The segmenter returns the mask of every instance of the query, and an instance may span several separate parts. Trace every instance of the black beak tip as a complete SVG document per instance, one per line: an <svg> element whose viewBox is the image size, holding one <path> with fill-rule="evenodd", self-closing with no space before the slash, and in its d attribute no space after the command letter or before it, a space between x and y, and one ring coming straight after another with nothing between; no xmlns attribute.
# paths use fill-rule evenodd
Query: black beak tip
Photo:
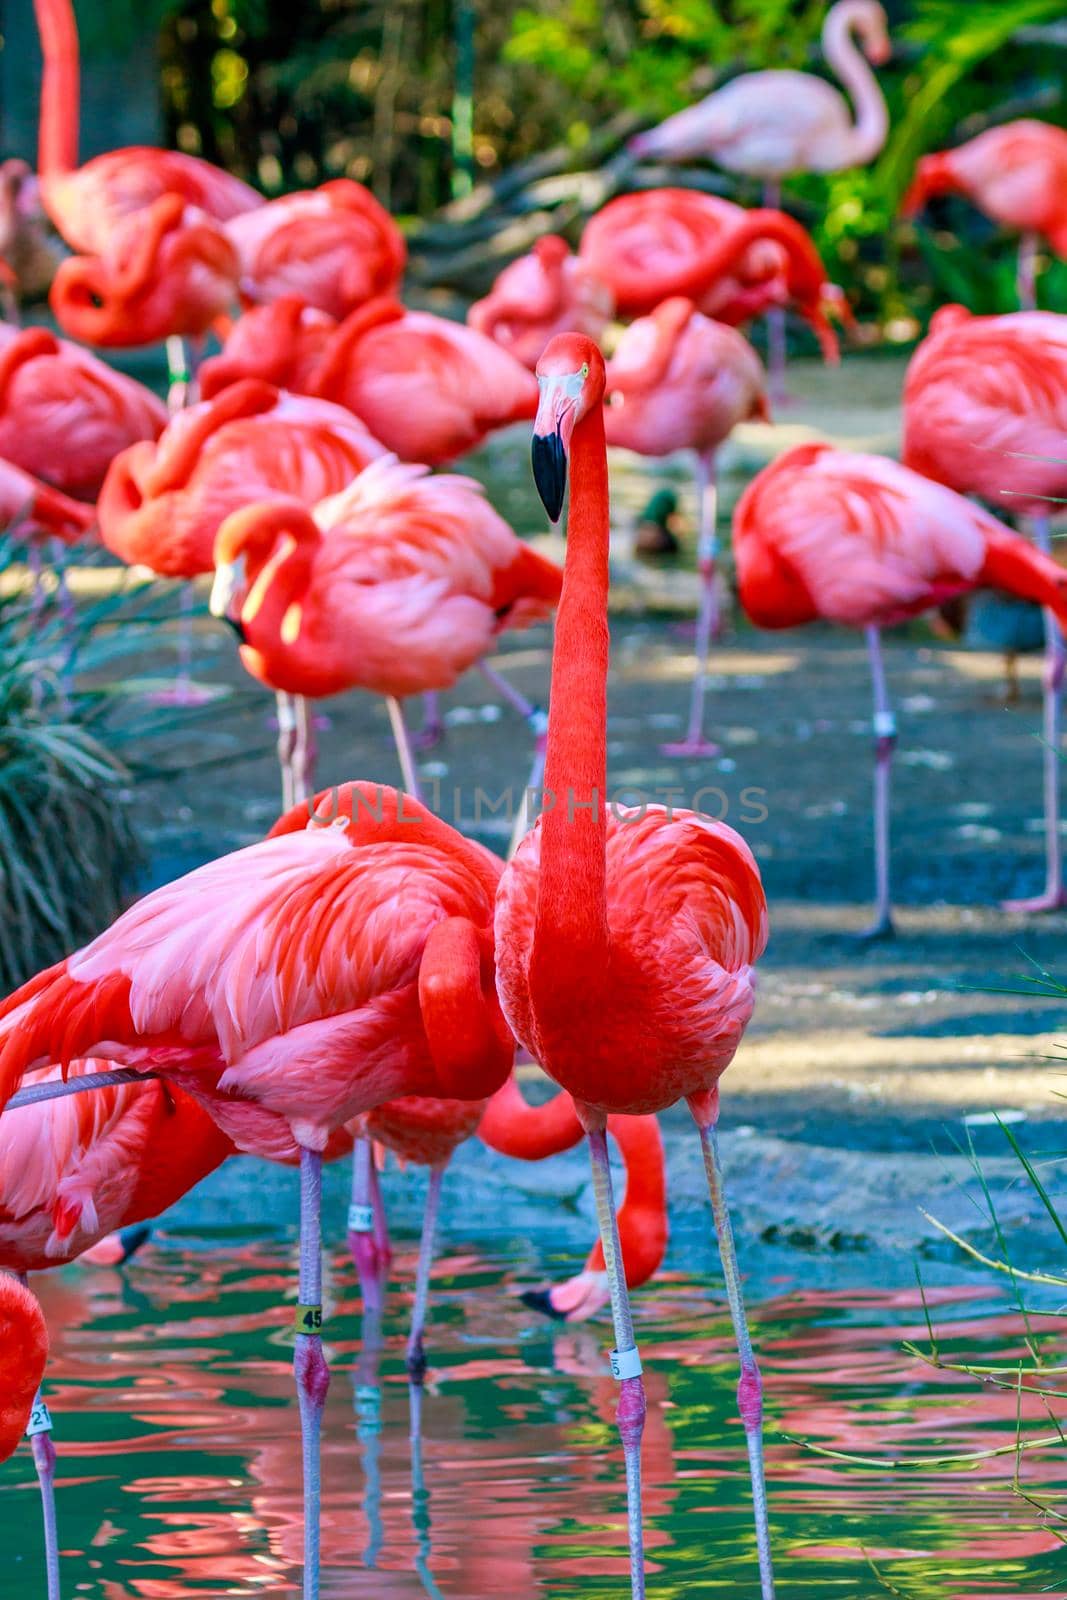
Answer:
<svg viewBox="0 0 1067 1600"><path fill-rule="evenodd" d="M549 1291L545 1289L523 1291L519 1297L522 1303L528 1307L555 1321L565 1321L564 1314L556 1310L552 1303Z"/></svg>
<svg viewBox="0 0 1067 1600"><path fill-rule="evenodd" d="M243 624L240 619L227 615L224 619L236 636L239 643L243 645L247 642L245 630Z"/></svg>
<svg viewBox="0 0 1067 1600"><path fill-rule="evenodd" d="M532 442L532 465L534 480L540 497L551 522L558 523L562 511L566 482L566 455L561 437L557 431L546 436L534 435Z"/></svg>

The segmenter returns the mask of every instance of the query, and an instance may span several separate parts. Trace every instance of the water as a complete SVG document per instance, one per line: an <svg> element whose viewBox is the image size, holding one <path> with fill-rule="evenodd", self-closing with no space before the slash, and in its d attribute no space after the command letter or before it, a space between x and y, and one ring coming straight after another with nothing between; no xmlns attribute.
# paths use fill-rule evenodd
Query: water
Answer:
<svg viewBox="0 0 1067 1600"><path fill-rule="evenodd" d="M450 1600L618 1600L628 1592L623 1544L623 1484L612 1419L616 1388L606 1373L607 1326L549 1327L519 1302L515 1289L533 1281L522 1248L443 1254L434 1272L421 1477L409 1447L403 1356L416 1244L400 1241L381 1351L360 1354L359 1296L346 1254L332 1250L327 1263L328 1350L333 1370L325 1424L324 1598L442 1596ZM82 1267L36 1278L54 1338L47 1394L56 1422L64 1595L116 1600L297 1594L301 1529L299 1466L287 1327L295 1294L295 1244L278 1236L218 1232L206 1241L163 1234L124 1271ZM844 1288L803 1293L793 1279L752 1311L767 1396L769 1485L781 1595L1022 1600L1067 1591L1067 1549L1037 1509L1013 1492L1018 1409L1025 1439L1056 1433L1043 1406L959 1374L932 1370L900 1351L902 1337L928 1342L918 1291ZM650 1403L644 1451L650 1600L758 1596L743 1437L734 1408L735 1361L720 1287L675 1272L636 1297ZM943 1361L1006 1362L1025 1355L1009 1292L974 1286L927 1293ZM26 1445L0 1471L0 1595L36 1600L44 1588L36 1491ZM796 1439L863 1456L940 1456L1009 1447L1009 1454L966 1466L876 1471L811 1454ZM1067 1444L1019 1458L1022 1491L1065 1512ZM1050 1358L1064 1325L1051 1313L1031 1319L1031 1336Z"/></svg>

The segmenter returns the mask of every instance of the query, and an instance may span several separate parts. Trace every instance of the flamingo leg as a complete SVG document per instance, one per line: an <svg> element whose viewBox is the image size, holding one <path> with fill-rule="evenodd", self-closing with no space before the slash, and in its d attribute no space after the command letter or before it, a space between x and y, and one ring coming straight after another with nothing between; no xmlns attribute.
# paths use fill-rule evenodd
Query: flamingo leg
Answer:
<svg viewBox="0 0 1067 1600"><path fill-rule="evenodd" d="M768 357L769 395L772 408L784 406L789 400L786 390L787 347L786 342L786 312L783 306L772 306L766 313ZM779 180L767 180L763 187L763 203L766 208L778 210L781 206L781 186Z"/></svg>
<svg viewBox="0 0 1067 1600"><path fill-rule="evenodd" d="M276 697L278 733L277 750L281 772L282 788L282 809L287 812L295 803L295 774L293 764L296 745L296 714L294 698L285 692L277 691Z"/></svg>
<svg viewBox="0 0 1067 1600"><path fill-rule="evenodd" d="M547 746L547 716L543 709L530 701L498 672L483 661L479 661L476 668L501 698L521 715L531 728L535 742L531 766L523 793L523 798L515 818L509 844L507 859L511 859L532 823L532 802L542 784Z"/></svg>
<svg viewBox="0 0 1067 1600"><path fill-rule="evenodd" d="M397 749L405 791L414 798L421 801L422 797L415 761L415 756L410 735L407 729L400 701L390 695L386 700L392 729Z"/></svg>
<svg viewBox="0 0 1067 1600"><path fill-rule="evenodd" d="M56 1453L52 1437L52 1424L42 1393L39 1389L31 1413L30 1429L39 1429L31 1435L31 1450L38 1479L41 1499L45 1549L47 1600L60 1600L59 1550L54 1486Z"/></svg>
<svg viewBox="0 0 1067 1600"><path fill-rule="evenodd" d="M317 746L314 730L314 720L308 700L303 696L294 696L292 702L294 715L295 733L292 758L293 790L297 803L309 800L314 790L314 773L317 754Z"/></svg>
<svg viewBox="0 0 1067 1600"><path fill-rule="evenodd" d="M1064 887L1060 827L1060 784L1062 721L1062 689L1066 661L1063 635L1054 614L1048 608L1044 612L1045 640L1045 666L1043 692L1043 777L1046 878L1044 891L1036 897L1005 902L1003 909L1023 914L1057 910L1067 905L1067 892ZM1034 532L1036 546L1045 554L1051 554L1051 538L1048 516L1035 519Z"/></svg>
<svg viewBox="0 0 1067 1600"><path fill-rule="evenodd" d="M428 691L423 694L423 727L411 737L413 746L416 750L424 751L435 747L441 740L444 734L444 724L440 709L440 697L437 691Z"/></svg>
<svg viewBox="0 0 1067 1600"><path fill-rule="evenodd" d="M612 1369L620 1379L620 1393L616 1416L625 1455L632 1600L645 1600L641 1472L641 1446L646 1410L646 1400L621 1254L605 1128L592 1128L588 1132L597 1215L610 1289L616 1349L612 1353Z"/></svg>
<svg viewBox="0 0 1067 1600"><path fill-rule="evenodd" d="M384 1530L381 1511L382 1491L380 1463L381 1422L381 1389L379 1369L383 1344L381 1310L372 1306L364 1299L359 1358L355 1375L356 1434L360 1443L365 1488L363 1509L367 1524L368 1542L362 1557L364 1567L375 1569L383 1542Z"/></svg>
<svg viewBox="0 0 1067 1600"><path fill-rule="evenodd" d="M724 1185L715 1125L691 1107L698 1125L729 1309L740 1360L741 1372L737 1391L739 1408L745 1430L752 1486L762 1600L774 1600L774 1583L767 1506L762 1439L762 1382L753 1349L742 1296L741 1281Z"/></svg>
<svg viewBox="0 0 1067 1600"><path fill-rule="evenodd" d="M299 1298L294 1364L301 1424L304 1496L304 1555L303 1600L319 1600L320 1533L321 1509L320 1448L321 1424L330 1373L321 1349L322 1262L321 1257L321 1154L302 1147L300 1154L300 1176L301 1196L300 1225Z"/></svg>
<svg viewBox="0 0 1067 1600"><path fill-rule="evenodd" d="M365 1138L358 1138L353 1149L351 1199L347 1218L348 1244L360 1281L364 1318L374 1314L380 1319L384 1298L385 1277L388 1265L388 1241L383 1252L378 1238L379 1210L384 1228L384 1212L381 1208L371 1142Z"/></svg>
<svg viewBox="0 0 1067 1600"><path fill-rule="evenodd" d="M431 1167L424 1214L416 1276L415 1295L406 1355L410 1402L410 1433L413 1440L421 1439L422 1399L426 1365L423 1337L426 1320L436 1227L442 1181L446 1163Z"/></svg>
<svg viewBox="0 0 1067 1600"><path fill-rule="evenodd" d="M192 378L184 339L179 335L171 335L166 340L165 345L168 374L168 388L166 400L168 412L172 417L183 409L188 399Z"/></svg>
<svg viewBox="0 0 1067 1600"><path fill-rule="evenodd" d="M1024 232L1020 240L1017 261L1016 286L1019 309L1025 311L1035 310L1037 306L1037 283L1036 278L1037 258L1040 246L1038 236L1032 232Z"/></svg>
<svg viewBox="0 0 1067 1600"><path fill-rule="evenodd" d="M717 555L717 478L714 452L697 453L696 477L699 509L698 566L702 582L701 596L696 633L696 649L697 665L692 687L688 731L683 741L662 745L660 753L670 756L713 756L719 753L719 746L705 738L703 731L710 647L719 627Z"/></svg>
<svg viewBox="0 0 1067 1600"><path fill-rule="evenodd" d="M859 936L866 939L891 937L894 932L890 896L890 778L892 757L896 742L896 724L889 700L881 648L881 632L878 626L869 626L866 631L874 695L874 834L876 905L874 922Z"/></svg>

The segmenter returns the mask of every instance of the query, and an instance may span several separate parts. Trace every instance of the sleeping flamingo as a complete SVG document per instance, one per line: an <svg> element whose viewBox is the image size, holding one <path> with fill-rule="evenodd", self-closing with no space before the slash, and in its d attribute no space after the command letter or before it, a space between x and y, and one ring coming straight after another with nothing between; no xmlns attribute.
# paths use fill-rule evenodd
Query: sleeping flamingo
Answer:
<svg viewBox="0 0 1067 1600"><path fill-rule="evenodd" d="M1022 235L1019 254L1018 285L1020 307L1027 311L1036 305L1035 262L1038 239L1044 237L1057 255L1067 258L1067 130L1032 119L1021 119L987 129L956 148L921 157L901 208L904 216L913 216L933 197L944 194L962 194L995 222Z"/></svg>
<svg viewBox="0 0 1067 1600"><path fill-rule="evenodd" d="M488 652L503 629L548 617L560 593L561 573L556 566L521 542L492 508L479 485L465 477L437 475L389 457L372 463L344 490L309 510L293 499L253 503L231 514L219 527L214 552L216 575L210 606L216 616L231 618L241 640L241 659L251 674L283 696L297 698L298 745L282 776L288 803L306 798L312 777L306 702L359 687L386 696L406 789L418 794L416 766L400 701L410 694L447 688Z"/></svg>
<svg viewBox="0 0 1067 1600"><path fill-rule="evenodd" d="M337 325L291 298L246 314L235 325L219 357L205 361L201 374L202 394L211 398L239 378L258 377L287 388L344 406L362 420L388 450L405 460L435 466L447 464L481 444L492 431L532 416L536 409L537 386L531 373L490 339L463 324L427 312L409 311L391 297L373 300Z"/></svg>
<svg viewBox="0 0 1067 1600"><path fill-rule="evenodd" d="M168 421L164 406L148 388L105 365L92 354L37 327L19 331L0 326L0 455L69 494L91 500L98 494L112 458L134 442L157 439Z"/></svg>
<svg viewBox="0 0 1067 1600"><path fill-rule="evenodd" d="M697 312L690 300L675 298L663 302L650 316L633 322L623 335L607 368L607 409L605 423L607 442L650 456L664 456L683 449L695 452L699 514L698 567L703 582L696 643L697 662L691 698L689 725L684 740L661 747L664 754L683 757L718 754L718 746L705 737L703 727L709 645L718 621L716 452L738 423L753 418L769 420L763 368L755 352L740 333Z"/></svg>
<svg viewBox="0 0 1067 1600"><path fill-rule="evenodd" d="M255 1150L278 1129L300 1149L301 1241L295 1365L304 1444L305 1488L305 1600L319 1597L319 1430L329 1373L321 1349L321 1162L332 1135L363 1110L407 1094L477 1101L496 1091L511 1070L514 1046L496 998L491 917L501 863L406 796L382 786L356 783L317 798L312 824L222 857L148 894L87 947L31 980L0 1006L0 1111L31 1066L93 1054L159 1075L195 1092L203 1081L219 1124L240 1148Z"/></svg>
<svg viewBox="0 0 1067 1600"><path fill-rule="evenodd" d="M53 535L68 543L74 543L94 522L94 508L39 481L16 465L0 458L0 531L6 530L19 535L42 533Z"/></svg>
<svg viewBox="0 0 1067 1600"><path fill-rule="evenodd" d="M33 0L43 54L38 165L39 199L53 224L73 250L98 255L109 249L120 225L166 195L174 195L220 223L263 204L262 196L242 182L204 160L178 152L144 147L128 147L108 152L78 167L79 53L75 16L71 0Z"/></svg>
<svg viewBox="0 0 1067 1600"><path fill-rule="evenodd" d="M349 179L336 179L314 190L290 194L238 215L225 225L225 232L238 253L241 273L240 290L246 304L263 304L292 295L340 320L371 298L395 292L406 264L406 245L392 217L364 186Z"/></svg>
<svg viewBox="0 0 1067 1600"><path fill-rule="evenodd" d="M665 299L679 295L691 299L701 312L718 320L738 325L789 301L814 330L825 360L836 364L839 349L827 317L848 315L842 292L829 282L810 235L790 217L778 210L745 209L726 200L685 189L664 188L620 196L608 203L586 223L580 244L580 258L611 288L620 316L648 315Z"/></svg>
<svg viewBox="0 0 1067 1600"><path fill-rule="evenodd" d="M576 331L599 341L614 312L613 294L581 258L572 253L566 240L556 234L537 239L531 252L512 262L499 274L487 296L471 304L467 314L468 325L494 341L532 371L545 345L557 332Z"/></svg>
<svg viewBox="0 0 1067 1600"><path fill-rule="evenodd" d="M1050 607L1062 623L1067 617L1067 573L988 513L951 490L883 457L845 452L817 443L796 446L758 474L740 498L734 514L733 539L740 601L755 625L776 630L822 619L865 629L874 686L876 915L866 937L883 937L893 932L889 876L889 775L897 728L887 695L880 630L985 585Z"/></svg>
<svg viewBox="0 0 1067 1600"><path fill-rule="evenodd" d="M751 1463L762 1594L771 1600L773 1584L762 1467L760 1381L745 1320L717 1148L718 1079L734 1055L753 1008L753 969L767 938L766 904L756 863L742 839L730 827L682 809L606 807L606 688L609 660L607 617L609 516L604 414L605 364L595 344L584 336L558 335L538 362L540 405L534 426L533 473L550 518L559 519L569 456L573 471L564 584L556 625L545 784L556 800L521 844L499 881L495 924L499 995L507 1020L520 1043L573 1098L590 1142L598 1217L611 1290L616 1343L611 1366L621 1385L618 1417L626 1458L632 1595L645 1596L640 1453L645 1407L641 1371L620 1257L605 1134L610 1113L648 1114L686 1098L698 1124L742 1369L739 1398Z"/></svg>
<svg viewBox="0 0 1067 1600"><path fill-rule="evenodd" d="M1050 554L1049 502L1067 496L1067 316L1035 311L974 318L961 306L949 306L936 312L928 335L915 352L905 379L903 461L914 469L962 493L973 494L1032 518L1036 546ZM1037 897L1007 903L1006 909L1025 913L1058 909L1067 904L1059 823L1060 725L1065 646L1054 614L1046 609L1043 741L1046 883Z"/></svg>

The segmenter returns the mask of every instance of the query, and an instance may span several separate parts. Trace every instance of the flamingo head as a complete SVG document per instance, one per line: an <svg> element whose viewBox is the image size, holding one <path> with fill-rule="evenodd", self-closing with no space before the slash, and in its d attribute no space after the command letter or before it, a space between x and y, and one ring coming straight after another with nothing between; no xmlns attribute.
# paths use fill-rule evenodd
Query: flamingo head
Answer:
<svg viewBox="0 0 1067 1600"><path fill-rule="evenodd" d="M532 452L533 475L540 497L551 520L557 522L561 514L566 484L566 465L574 429L583 418L602 404L606 379L603 356L594 341L583 335L568 333L558 335L551 340L537 364L536 372L539 389L539 403L534 425Z"/></svg>
<svg viewBox="0 0 1067 1600"><path fill-rule="evenodd" d="M248 627L260 612L268 596L282 599L280 634L283 644L294 644L301 623L301 597L308 581L312 548L319 540L319 531L307 509L298 500L282 499L256 503L231 513L219 526L214 545L215 574L209 604L210 613L231 625L244 644Z"/></svg>

